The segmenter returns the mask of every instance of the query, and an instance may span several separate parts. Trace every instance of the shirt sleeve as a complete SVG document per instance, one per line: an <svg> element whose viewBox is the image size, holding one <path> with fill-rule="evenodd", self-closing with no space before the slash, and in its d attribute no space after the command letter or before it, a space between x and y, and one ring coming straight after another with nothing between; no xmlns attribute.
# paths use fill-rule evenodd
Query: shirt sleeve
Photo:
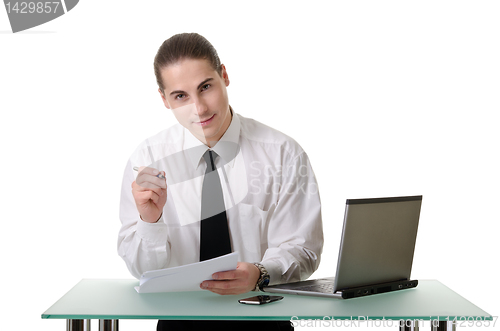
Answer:
<svg viewBox="0 0 500 331"><path fill-rule="evenodd" d="M306 153L302 153L283 166L282 171L278 202L269 222L268 239L269 246L264 255L262 263L270 275L270 285L307 279L319 266L323 243L323 236L320 197L317 182L310 163Z"/></svg>
<svg viewBox="0 0 500 331"><path fill-rule="evenodd" d="M132 162L129 160L125 169L122 183L120 205L120 216L121 226L118 237L118 253L123 259L132 275L139 279L142 274L146 271L164 268L169 263L170 250L168 241L167 228L166 224L161 219L156 223L150 223L142 221L138 212L132 193L131 185L135 179L135 175Z"/></svg>

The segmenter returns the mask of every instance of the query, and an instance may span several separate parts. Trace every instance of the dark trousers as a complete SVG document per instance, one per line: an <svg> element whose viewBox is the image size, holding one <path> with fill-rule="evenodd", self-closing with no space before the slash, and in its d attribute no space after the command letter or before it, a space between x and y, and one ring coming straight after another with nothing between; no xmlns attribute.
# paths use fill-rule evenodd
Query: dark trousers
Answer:
<svg viewBox="0 0 500 331"><path fill-rule="evenodd" d="M158 320L157 331L168 331L173 330L177 331L205 330L226 330L263 331L269 330L284 331L294 330L291 321L223 321L211 320L207 321L199 320L184 320L180 321L170 320Z"/></svg>

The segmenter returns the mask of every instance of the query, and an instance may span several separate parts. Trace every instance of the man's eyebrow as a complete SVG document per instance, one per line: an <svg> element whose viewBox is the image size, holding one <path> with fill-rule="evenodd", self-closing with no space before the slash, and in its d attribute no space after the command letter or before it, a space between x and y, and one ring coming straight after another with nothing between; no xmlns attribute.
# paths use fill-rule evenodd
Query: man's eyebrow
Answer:
<svg viewBox="0 0 500 331"><path fill-rule="evenodd" d="M208 78L206 79L198 85L197 89L199 89L208 82L214 79L212 78ZM170 93L170 95L177 94L185 94L185 92L181 90L175 90Z"/></svg>

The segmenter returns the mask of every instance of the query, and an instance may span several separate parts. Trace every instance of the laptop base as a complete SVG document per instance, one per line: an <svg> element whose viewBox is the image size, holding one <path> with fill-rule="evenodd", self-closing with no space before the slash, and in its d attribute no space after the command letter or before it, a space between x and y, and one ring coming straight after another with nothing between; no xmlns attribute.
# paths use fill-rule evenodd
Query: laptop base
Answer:
<svg viewBox="0 0 500 331"><path fill-rule="evenodd" d="M346 299L358 297L370 295L395 291L411 288L417 287L418 283L418 280L399 280L399 281L377 284L369 286L356 287L343 290L339 291L343 299Z"/></svg>
<svg viewBox="0 0 500 331"><path fill-rule="evenodd" d="M265 287L264 292L272 293L289 294L301 295L308 296L325 297L346 299L371 295L395 291L417 287L418 283L418 280L402 280L359 287L355 287L335 292L320 291L316 291L312 288L317 286L324 287L328 282L333 285L334 277L311 280Z"/></svg>

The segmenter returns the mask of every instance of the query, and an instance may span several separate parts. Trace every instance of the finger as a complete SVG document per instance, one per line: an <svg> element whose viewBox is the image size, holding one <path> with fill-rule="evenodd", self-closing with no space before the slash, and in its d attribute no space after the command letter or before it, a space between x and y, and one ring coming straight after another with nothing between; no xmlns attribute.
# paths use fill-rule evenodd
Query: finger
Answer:
<svg viewBox="0 0 500 331"><path fill-rule="evenodd" d="M146 188L166 188L166 179L164 178L159 178L155 176L148 174L142 173L137 176L136 181L138 184Z"/></svg>
<svg viewBox="0 0 500 331"><path fill-rule="evenodd" d="M166 201L167 192L166 189L144 189L140 186L134 183L132 185L132 193L135 199L140 203L145 203L150 199L152 199L156 205L157 204L161 202L160 201ZM163 205L165 203L164 202L161 204Z"/></svg>
<svg viewBox="0 0 500 331"><path fill-rule="evenodd" d="M158 196L163 196L165 193L166 195L166 188L151 187L149 188L142 185L140 185L136 182L134 181L132 184L132 190L136 192L142 192L151 191L155 192Z"/></svg>
<svg viewBox="0 0 500 331"><path fill-rule="evenodd" d="M136 178L135 182L140 186L145 189L166 189L166 181L165 179L161 179L153 176L147 175L140 175Z"/></svg>
<svg viewBox="0 0 500 331"><path fill-rule="evenodd" d="M147 204L151 199L155 205L159 203L160 197L155 192L151 191L144 191L140 192L137 192L137 199L138 203L143 204Z"/></svg>
<svg viewBox="0 0 500 331"><path fill-rule="evenodd" d="M166 188L165 172L155 168L142 166L140 167L134 167L134 170L138 170L138 174L136 180L140 185L144 182L148 182L157 186L158 187Z"/></svg>
<svg viewBox="0 0 500 331"><path fill-rule="evenodd" d="M141 167L138 168L136 167L133 168L138 170L138 175L143 174L145 174L157 177L157 178L164 179L164 178L166 175L166 173L157 169L154 168L141 166Z"/></svg>
<svg viewBox="0 0 500 331"><path fill-rule="evenodd" d="M142 166L138 168L138 174L147 174L152 176L156 176L161 172L157 169L149 167Z"/></svg>
<svg viewBox="0 0 500 331"><path fill-rule="evenodd" d="M241 282L235 281L204 281L200 286L200 288L205 289L218 294L223 295L238 294L247 293L250 289L244 286L241 286Z"/></svg>
<svg viewBox="0 0 500 331"><path fill-rule="evenodd" d="M228 291L236 289L245 287L245 282L241 280L230 280L218 281L214 281L206 280L208 281L203 281L200 285L201 288L211 290L226 290Z"/></svg>
<svg viewBox="0 0 500 331"><path fill-rule="evenodd" d="M153 201L154 204L157 205L160 199L159 195L156 193L152 191L147 191L149 192L144 192L144 197L145 199L149 198L149 200Z"/></svg>
<svg viewBox="0 0 500 331"><path fill-rule="evenodd" d="M245 277L245 273L241 270L236 269L234 270L226 271L214 273L212 276L213 279L218 280L233 280L243 278Z"/></svg>

